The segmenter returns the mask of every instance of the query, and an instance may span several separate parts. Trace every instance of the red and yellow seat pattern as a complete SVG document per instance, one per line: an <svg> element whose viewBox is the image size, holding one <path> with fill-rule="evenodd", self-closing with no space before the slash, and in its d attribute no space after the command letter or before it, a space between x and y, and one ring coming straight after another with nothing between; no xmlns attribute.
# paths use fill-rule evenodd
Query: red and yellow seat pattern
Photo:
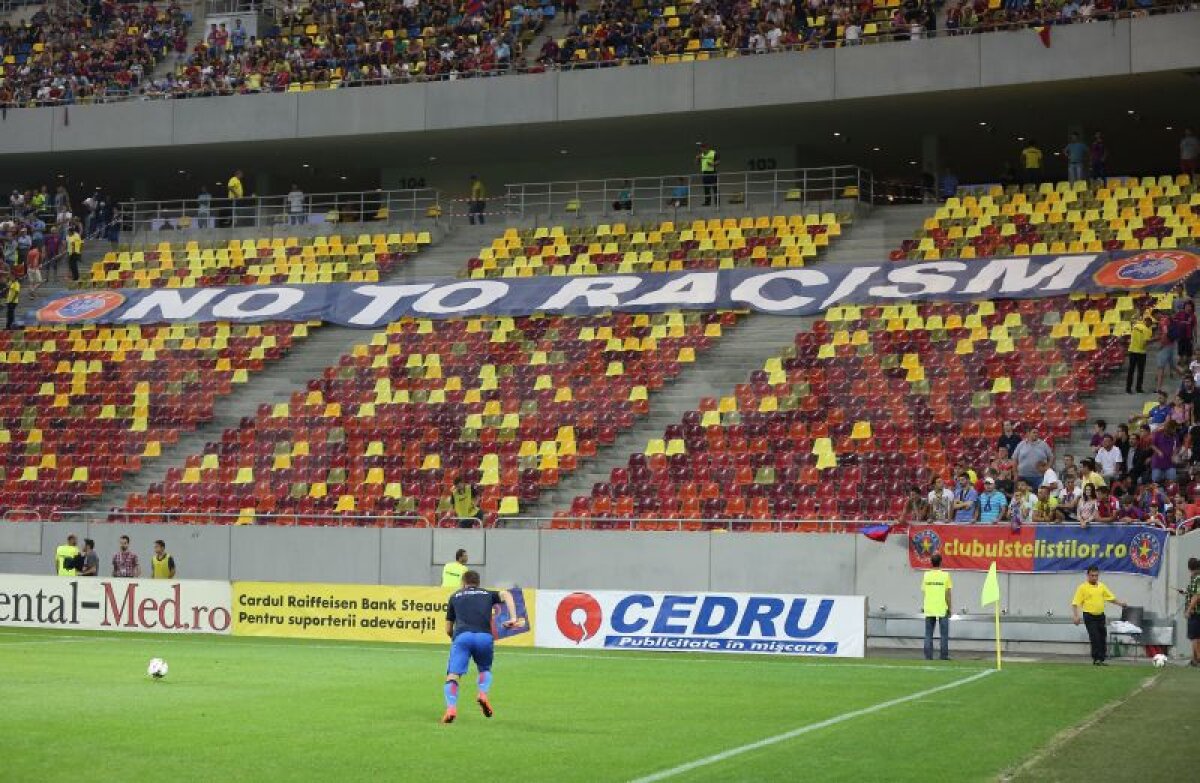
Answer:
<svg viewBox="0 0 1200 783"><path fill-rule="evenodd" d="M191 240L181 245L164 241L141 248L107 252L101 261L93 264L89 282L93 287L188 288L200 286L288 284L348 282L372 283L432 241L429 232L363 234L353 237L319 235L311 238L281 237L205 242Z"/></svg>
<svg viewBox="0 0 1200 783"><path fill-rule="evenodd" d="M5 509L30 509L42 513L74 508L102 493L104 487L141 468L142 459L157 457L165 445L175 442L180 434L211 418L218 399L249 380L250 374L281 355L307 331L304 324L236 325L213 323L157 326L77 326L39 327L0 333L0 505Z"/></svg>
<svg viewBox="0 0 1200 783"><path fill-rule="evenodd" d="M829 213L805 215L701 219L678 225L673 221L639 224L614 223L585 227L552 226L521 230L511 227L467 263L470 277L523 277L541 274L574 275L624 273L670 272L688 269L729 269L739 267L798 267L815 258L831 239L840 235L842 224L848 220Z"/></svg>
<svg viewBox="0 0 1200 783"><path fill-rule="evenodd" d="M704 529L726 525L699 520L739 520L739 529L785 530L829 530L828 520L890 519L899 514L908 486L947 473L959 456L983 465L1005 419L1038 423L1052 438L1065 438L1087 415L1079 396L1095 389L1097 379L1120 366L1130 317L1140 305L1132 296L944 304L940 303L832 308L811 332L797 333L794 344L723 398L708 398L608 477L555 516L555 527L629 527L613 520L640 519L638 529Z"/></svg>
<svg viewBox="0 0 1200 783"><path fill-rule="evenodd" d="M892 260L932 260L957 257L968 258L1013 255L1071 253L1168 248L1200 244L1200 189L1189 175L1111 179L1102 185L1080 182L1004 188L998 185L979 189L966 188L942 205L914 239L907 240L891 254Z"/></svg>

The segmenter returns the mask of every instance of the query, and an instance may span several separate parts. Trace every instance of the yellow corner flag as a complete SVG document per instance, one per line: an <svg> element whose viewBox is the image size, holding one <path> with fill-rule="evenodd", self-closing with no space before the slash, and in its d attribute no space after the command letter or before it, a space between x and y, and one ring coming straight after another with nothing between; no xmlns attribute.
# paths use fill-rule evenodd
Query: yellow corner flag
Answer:
<svg viewBox="0 0 1200 783"><path fill-rule="evenodd" d="M999 671L1002 667L1001 654L1000 613L1000 590L996 562L992 560L981 591L980 606L994 605L996 648L996 667Z"/></svg>

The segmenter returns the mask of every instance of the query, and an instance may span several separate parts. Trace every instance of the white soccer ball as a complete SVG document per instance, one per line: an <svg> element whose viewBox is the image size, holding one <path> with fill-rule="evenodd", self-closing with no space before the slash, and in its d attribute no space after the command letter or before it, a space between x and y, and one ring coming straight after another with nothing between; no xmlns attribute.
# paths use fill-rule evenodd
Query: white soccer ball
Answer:
<svg viewBox="0 0 1200 783"><path fill-rule="evenodd" d="M168 674L168 664L162 659L158 658L154 658L149 661L147 671L148 675L155 679L162 679Z"/></svg>
<svg viewBox="0 0 1200 783"><path fill-rule="evenodd" d="M1153 656L1152 661L1154 668L1162 668L1166 666L1168 662L1168 657L1164 654L1160 653Z"/></svg>

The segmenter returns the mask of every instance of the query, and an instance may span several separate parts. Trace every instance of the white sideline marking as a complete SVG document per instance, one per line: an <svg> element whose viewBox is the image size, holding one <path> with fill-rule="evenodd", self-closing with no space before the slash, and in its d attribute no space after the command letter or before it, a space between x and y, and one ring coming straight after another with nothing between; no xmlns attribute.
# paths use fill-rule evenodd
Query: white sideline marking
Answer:
<svg viewBox="0 0 1200 783"><path fill-rule="evenodd" d="M727 750L636 779L630 783L652 783L663 780L749 752L783 742L805 734L878 712L901 704L972 683L993 673L993 669L987 669L962 679L946 684L856 710L841 714L825 720L803 726L790 731Z"/></svg>

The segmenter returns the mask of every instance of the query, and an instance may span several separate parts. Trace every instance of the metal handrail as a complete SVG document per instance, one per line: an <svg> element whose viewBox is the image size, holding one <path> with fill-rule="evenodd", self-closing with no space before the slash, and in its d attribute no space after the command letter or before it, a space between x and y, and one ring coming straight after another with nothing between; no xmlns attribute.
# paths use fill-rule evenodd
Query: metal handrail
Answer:
<svg viewBox="0 0 1200 783"><path fill-rule="evenodd" d="M130 201L121 203L118 220L122 230L134 233L149 231L198 231L221 227L239 227L296 226L369 222L416 223L425 220L437 221L441 217L442 197L438 190L426 189L356 191L302 194L298 210L294 210L290 195L249 196L239 199L224 198Z"/></svg>
<svg viewBox="0 0 1200 783"><path fill-rule="evenodd" d="M777 532L783 532L785 526L817 524L821 533L859 533L863 528L889 523L895 532L906 530L911 524L886 520L757 519L695 518L540 516L512 515L498 518L501 524L543 530L552 529L555 523L579 524L579 529L594 529L598 532L617 531L645 532L638 529L638 524L674 525L677 532L683 532L688 525L700 524L709 532L734 532L767 522ZM33 522L103 524L165 523L170 524L231 524L236 520L250 515L237 512L132 511L117 509L106 511L55 511L45 518L35 509L11 509L8 513L35 515L34 519L10 519L7 514L0 520L18 522ZM435 527L444 522L466 522L480 527L479 519L439 513L432 524L427 516L420 514L355 514L306 513L286 512L253 513L254 525L289 526ZM1113 525L1114 526L1165 529L1158 525ZM1173 533L1178 534L1183 525L1200 521L1200 516L1181 524ZM1044 527L1062 528L1063 524L1051 524ZM917 523L938 526L952 523ZM1037 524L1027 524L1022 527L1038 528ZM311 522L300 526L301 519ZM597 522L605 526L597 529Z"/></svg>
<svg viewBox="0 0 1200 783"><path fill-rule="evenodd" d="M584 180L515 183L505 185L504 199L507 213L516 216L567 214L589 214L688 213L710 206L704 202L714 195L700 173L677 174ZM842 199L873 203L875 198L875 184L872 172L852 164L827 167L724 172L718 174L715 189L716 204L775 209L786 203L805 209L814 204L825 206Z"/></svg>
<svg viewBox="0 0 1200 783"><path fill-rule="evenodd" d="M910 43L913 39L908 31L894 33L890 32L861 37L857 44L843 40L810 42L783 46L764 52L752 49L722 48L709 51L677 53L626 58L619 61L584 61L565 63L514 63L488 70L469 70L430 75L424 73L399 75L389 79L356 79L341 82L338 88L430 82L536 73L579 70L691 61L699 53L723 57L738 56L759 56L852 46L895 43ZM995 32L1033 29L1048 24L1055 26L1088 22L1113 21L1149 15L1190 12L1194 9L1189 1L1143 9L1130 9L1093 15L1086 20L1036 19L1013 22L985 22L973 28L922 30L918 40L985 34ZM3 109L38 108L71 105L106 104L142 100L159 100L251 94L245 91L200 89L195 91L154 93L145 91L144 86L135 90L121 91L110 88L101 96L85 96L69 100L57 99L31 99L26 102L8 102L0 105ZM265 85L261 92L286 92L288 88L278 89Z"/></svg>

